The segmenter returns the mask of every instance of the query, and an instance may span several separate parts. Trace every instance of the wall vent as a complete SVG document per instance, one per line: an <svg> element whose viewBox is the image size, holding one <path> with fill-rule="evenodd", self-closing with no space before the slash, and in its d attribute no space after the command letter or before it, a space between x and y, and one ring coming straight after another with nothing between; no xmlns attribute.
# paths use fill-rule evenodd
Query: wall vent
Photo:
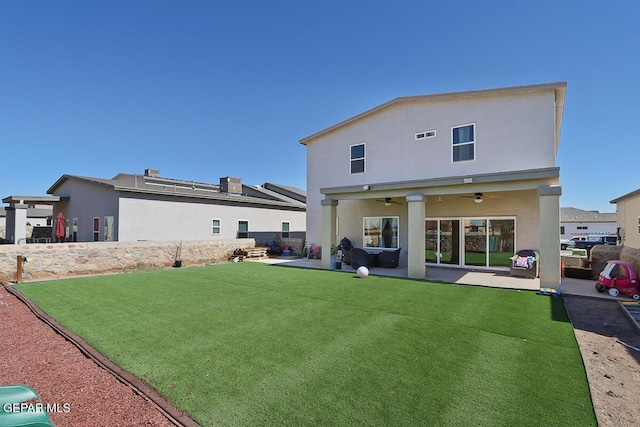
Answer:
<svg viewBox="0 0 640 427"><path fill-rule="evenodd" d="M419 140L429 138L435 137L436 136L436 132L435 130L431 130L429 131L425 131L416 133L415 136L415 140Z"/></svg>

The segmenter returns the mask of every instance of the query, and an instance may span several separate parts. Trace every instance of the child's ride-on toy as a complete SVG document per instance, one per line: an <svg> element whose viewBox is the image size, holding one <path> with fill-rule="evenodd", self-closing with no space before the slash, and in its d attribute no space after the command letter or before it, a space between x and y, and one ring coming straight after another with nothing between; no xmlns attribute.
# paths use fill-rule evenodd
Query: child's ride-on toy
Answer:
<svg viewBox="0 0 640 427"><path fill-rule="evenodd" d="M621 293L625 295L630 296L635 300L640 300L640 289L637 274L632 264L619 260L609 260L606 266L600 274L597 282L595 285L596 290L601 293L608 289L608 293L612 296L617 296Z"/></svg>

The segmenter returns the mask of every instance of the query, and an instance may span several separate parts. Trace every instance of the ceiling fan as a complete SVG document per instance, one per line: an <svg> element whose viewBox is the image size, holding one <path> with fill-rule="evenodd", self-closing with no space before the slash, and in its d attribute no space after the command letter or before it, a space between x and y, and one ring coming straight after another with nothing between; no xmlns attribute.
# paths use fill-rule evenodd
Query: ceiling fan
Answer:
<svg viewBox="0 0 640 427"><path fill-rule="evenodd" d="M387 206L391 206L392 204L396 204L400 205L400 203L392 200L392 198L388 197L383 200L376 200L377 202L384 203L386 207Z"/></svg>
<svg viewBox="0 0 640 427"><path fill-rule="evenodd" d="M472 195L461 196L459 197L468 198L473 198L474 202L477 203L482 203L485 198L496 199L494 198L499 198L499 196L491 195L485 195L485 194L481 192L477 192Z"/></svg>

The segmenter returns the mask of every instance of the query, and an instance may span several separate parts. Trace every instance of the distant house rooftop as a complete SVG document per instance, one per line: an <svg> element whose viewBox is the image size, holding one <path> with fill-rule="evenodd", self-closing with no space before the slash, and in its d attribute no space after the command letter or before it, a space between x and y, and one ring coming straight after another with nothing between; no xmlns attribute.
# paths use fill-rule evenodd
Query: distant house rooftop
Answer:
<svg viewBox="0 0 640 427"><path fill-rule="evenodd" d="M121 173L110 179L64 174L47 190L47 194L55 194L60 186L68 180L77 180L107 187L114 191L150 194L177 197L214 200L228 202L235 204L258 205L265 207L284 208L295 210L306 210L306 194L303 190L287 186L267 183L262 186L241 184L241 178L223 177L218 184L161 177L158 170L147 169L143 175Z"/></svg>
<svg viewBox="0 0 640 427"><path fill-rule="evenodd" d="M565 223L577 222L581 223L588 222L592 223L601 222L615 223L617 217L616 213L601 213L596 210L583 210L571 207L560 208L561 222Z"/></svg>
<svg viewBox="0 0 640 427"><path fill-rule="evenodd" d="M53 207L49 208L50 209L44 208L27 208L27 218L47 218L52 216ZM0 217L6 217L6 212L5 207L0 207Z"/></svg>

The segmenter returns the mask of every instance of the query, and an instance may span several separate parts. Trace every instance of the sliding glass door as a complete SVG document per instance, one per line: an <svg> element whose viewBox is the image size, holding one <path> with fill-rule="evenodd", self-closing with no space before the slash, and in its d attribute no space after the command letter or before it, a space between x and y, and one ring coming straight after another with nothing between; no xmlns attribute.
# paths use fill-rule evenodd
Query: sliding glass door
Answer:
<svg viewBox="0 0 640 427"><path fill-rule="evenodd" d="M425 220L426 233L425 238L426 248L425 259L426 263L466 266L491 267L509 267L509 258L514 254L515 240L515 218L434 218Z"/></svg>
<svg viewBox="0 0 640 427"><path fill-rule="evenodd" d="M510 257L514 255L515 241L515 221L512 219L490 219L488 229L488 262L490 267L509 267L510 263Z"/></svg>
<svg viewBox="0 0 640 427"><path fill-rule="evenodd" d="M425 220L425 234L426 246L425 261L428 263L439 263L438 256L440 251L439 244L439 227L438 229L439 220Z"/></svg>
<svg viewBox="0 0 640 427"><path fill-rule="evenodd" d="M464 261L465 259L464 265L471 266L487 266L487 247L486 243L487 237L487 219L464 219Z"/></svg>

